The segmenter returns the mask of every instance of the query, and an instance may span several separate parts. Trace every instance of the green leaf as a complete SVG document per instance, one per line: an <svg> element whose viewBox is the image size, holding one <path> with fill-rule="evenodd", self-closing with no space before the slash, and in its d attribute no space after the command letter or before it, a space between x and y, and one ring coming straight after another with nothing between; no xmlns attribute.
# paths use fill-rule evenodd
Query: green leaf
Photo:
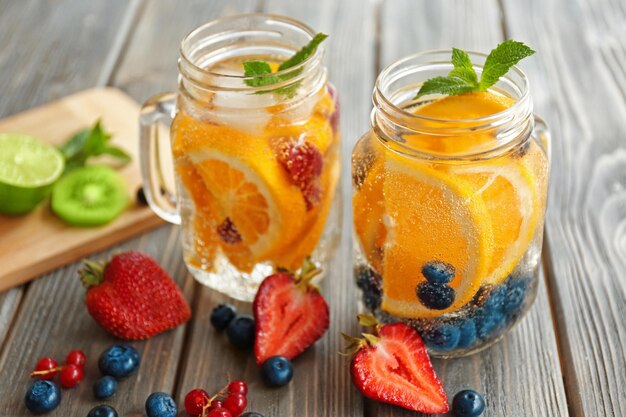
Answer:
<svg viewBox="0 0 626 417"><path fill-rule="evenodd" d="M65 157L66 161L66 171L83 166L84 166L88 158L103 155L109 155L115 158L120 159L122 163L128 163L131 158L129 154L119 147L108 144L112 136L103 129L99 120L98 120L93 127L80 130L73 135L63 144L58 147Z"/></svg>
<svg viewBox="0 0 626 417"><path fill-rule="evenodd" d="M318 33L308 44L303 47L290 58L282 63L279 67L280 71L290 68L299 64L303 62L307 59L314 53L317 48L328 36L328 35L322 33Z"/></svg>
<svg viewBox="0 0 626 417"><path fill-rule="evenodd" d="M250 79L245 80L245 84L252 87L261 87L280 83L295 77L302 73L302 68L295 69L292 71L278 75L272 75L271 67L266 61L247 61L243 63L244 69L244 75L247 77L255 77ZM308 44L303 47L287 60L280 64L278 69L280 72L293 67L303 62L313 54L317 48L329 35L318 33ZM260 91L259 94L267 93L271 92L285 95L291 98L295 93L300 83L295 82L292 84L287 85L268 91Z"/></svg>
<svg viewBox="0 0 626 417"><path fill-rule="evenodd" d="M247 61L243 63L244 69L244 75L247 77L255 77L250 79L246 79L245 82L248 86L255 87L260 87L275 84L281 81L278 76L268 75L272 73L270 65L266 62L262 61Z"/></svg>
<svg viewBox="0 0 626 417"><path fill-rule="evenodd" d="M536 52L521 42L511 40L507 40L499 45L490 52L485 62L480 82L480 91L485 91L493 85L515 65L524 58L532 55Z"/></svg>
<svg viewBox="0 0 626 417"><path fill-rule="evenodd" d="M466 52L456 48L453 48L452 58L452 62L454 66L453 70L449 72L448 76L461 78L471 84L478 85L478 78L476 73L474 69L469 56Z"/></svg>
<svg viewBox="0 0 626 417"><path fill-rule="evenodd" d="M535 53L532 49L520 42L509 40L497 46L488 56L485 62L480 82L475 71L468 54L462 50L453 48L451 61L454 67L446 77L441 76L430 79L423 83L415 99L430 94L437 94L455 95L479 91L485 91L497 82L499 78L506 74L512 66L516 64L522 59Z"/></svg>
<svg viewBox="0 0 626 417"><path fill-rule="evenodd" d="M462 78L453 76L445 77L441 76L439 77L432 78L423 83L415 98L419 98L425 95L434 94L456 95L465 93L475 91L476 85L473 84Z"/></svg>

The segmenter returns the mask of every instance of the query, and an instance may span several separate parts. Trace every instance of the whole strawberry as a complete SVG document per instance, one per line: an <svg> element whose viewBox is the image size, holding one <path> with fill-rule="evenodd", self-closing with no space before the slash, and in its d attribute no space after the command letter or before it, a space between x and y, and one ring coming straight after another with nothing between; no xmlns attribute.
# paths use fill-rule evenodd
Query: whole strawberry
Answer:
<svg viewBox="0 0 626 417"><path fill-rule="evenodd" d="M257 364L261 365L269 358L275 356L283 356L291 360L303 352L325 334L329 324L329 307L317 288L309 281L321 271L307 258L302 266L300 274L295 274L288 272L281 272L268 276L261 284L254 299L253 308L256 325L256 333L254 350Z"/></svg>
<svg viewBox="0 0 626 417"><path fill-rule="evenodd" d="M177 285L167 273L148 255L135 251L130 251L113 256L109 262L101 263L84 260L85 267L79 271L83 283L87 289L86 304L89 312L96 322L108 332L122 339L133 340L146 339L173 328L189 320L191 313L190 308Z"/></svg>
<svg viewBox="0 0 626 417"><path fill-rule="evenodd" d="M351 371L353 383L362 394L371 399L427 414L442 414L450 411L443 386L433 368L424 343L416 330L401 322L383 325L379 325L374 317L367 315L359 315L359 320L362 325L374 328L374 333L363 333L363 338L359 338L343 335L350 344L350 353L354 355L351 362Z"/></svg>

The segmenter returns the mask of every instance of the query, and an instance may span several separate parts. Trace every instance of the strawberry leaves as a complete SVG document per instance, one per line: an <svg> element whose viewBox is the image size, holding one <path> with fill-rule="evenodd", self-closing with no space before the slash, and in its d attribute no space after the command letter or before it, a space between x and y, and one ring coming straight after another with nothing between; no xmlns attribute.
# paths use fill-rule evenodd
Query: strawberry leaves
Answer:
<svg viewBox="0 0 626 417"><path fill-rule="evenodd" d="M453 69L445 76L434 77L424 82L416 95L416 99L429 94L460 95L465 93L485 91L492 86L515 65L524 58L532 55L536 52L521 42L507 40L491 51L486 60L479 80L468 54L462 50L453 47L452 59Z"/></svg>

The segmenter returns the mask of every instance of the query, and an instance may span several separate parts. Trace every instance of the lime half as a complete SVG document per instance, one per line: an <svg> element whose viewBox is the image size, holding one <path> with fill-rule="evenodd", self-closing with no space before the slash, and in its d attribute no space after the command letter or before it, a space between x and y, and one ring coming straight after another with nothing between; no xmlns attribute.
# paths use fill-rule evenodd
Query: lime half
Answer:
<svg viewBox="0 0 626 417"><path fill-rule="evenodd" d="M63 173L65 163L63 155L56 148L33 137L19 134L5 133L0 133L0 213L13 215L25 213L35 208L49 193L52 185Z"/></svg>

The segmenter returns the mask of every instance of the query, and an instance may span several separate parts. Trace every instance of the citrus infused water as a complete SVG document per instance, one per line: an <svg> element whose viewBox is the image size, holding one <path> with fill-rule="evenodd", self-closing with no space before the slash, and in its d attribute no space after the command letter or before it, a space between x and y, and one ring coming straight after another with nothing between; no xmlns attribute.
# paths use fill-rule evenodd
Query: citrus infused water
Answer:
<svg viewBox="0 0 626 417"><path fill-rule="evenodd" d="M420 332L432 353L439 356L457 356L478 350L494 342L523 315L534 299L536 292L548 174L547 144L532 125L514 127L529 116L514 116L521 104L515 96L501 89L424 99L408 99L394 108L384 109L391 104L382 102L380 88L375 94L375 103L382 103L373 115L373 131L362 137L355 147L352 158L354 223L356 258L355 276L362 293L364 305L384 321L406 320Z"/></svg>
<svg viewBox="0 0 626 417"><path fill-rule="evenodd" d="M145 103L140 116L142 170L146 199L157 214L169 222L182 225L181 235L185 264L195 278L203 284L240 300L252 301L260 282L277 268L298 270L308 256L324 272L338 240L340 207L336 191L340 169L337 92L328 81L326 68L323 64L323 42L326 36L295 20L277 15L250 14L225 17L200 26L185 37L180 48L178 93L155 96ZM164 183L159 158L159 124L170 125L170 140L176 183L175 196Z"/></svg>
<svg viewBox="0 0 626 417"><path fill-rule="evenodd" d="M228 281L230 276L248 276L252 285L275 267L297 270L307 256L314 255L314 261L321 261L329 257L333 244L332 232L323 238L334 197L339 174L339 141L336 93L330 85L325 84L305 97L292 99L287 104L282 94L244 94L225 91L210 92L198 99L185 99L172 125L172 146L178 182L179 198L186 238L183 243L186 262L199 279ZM243 87L243 61L262 60L277 68L280 62L273 56L241 56L219 62L208 69L211 73L228 75L224 87Z"/></svg>

